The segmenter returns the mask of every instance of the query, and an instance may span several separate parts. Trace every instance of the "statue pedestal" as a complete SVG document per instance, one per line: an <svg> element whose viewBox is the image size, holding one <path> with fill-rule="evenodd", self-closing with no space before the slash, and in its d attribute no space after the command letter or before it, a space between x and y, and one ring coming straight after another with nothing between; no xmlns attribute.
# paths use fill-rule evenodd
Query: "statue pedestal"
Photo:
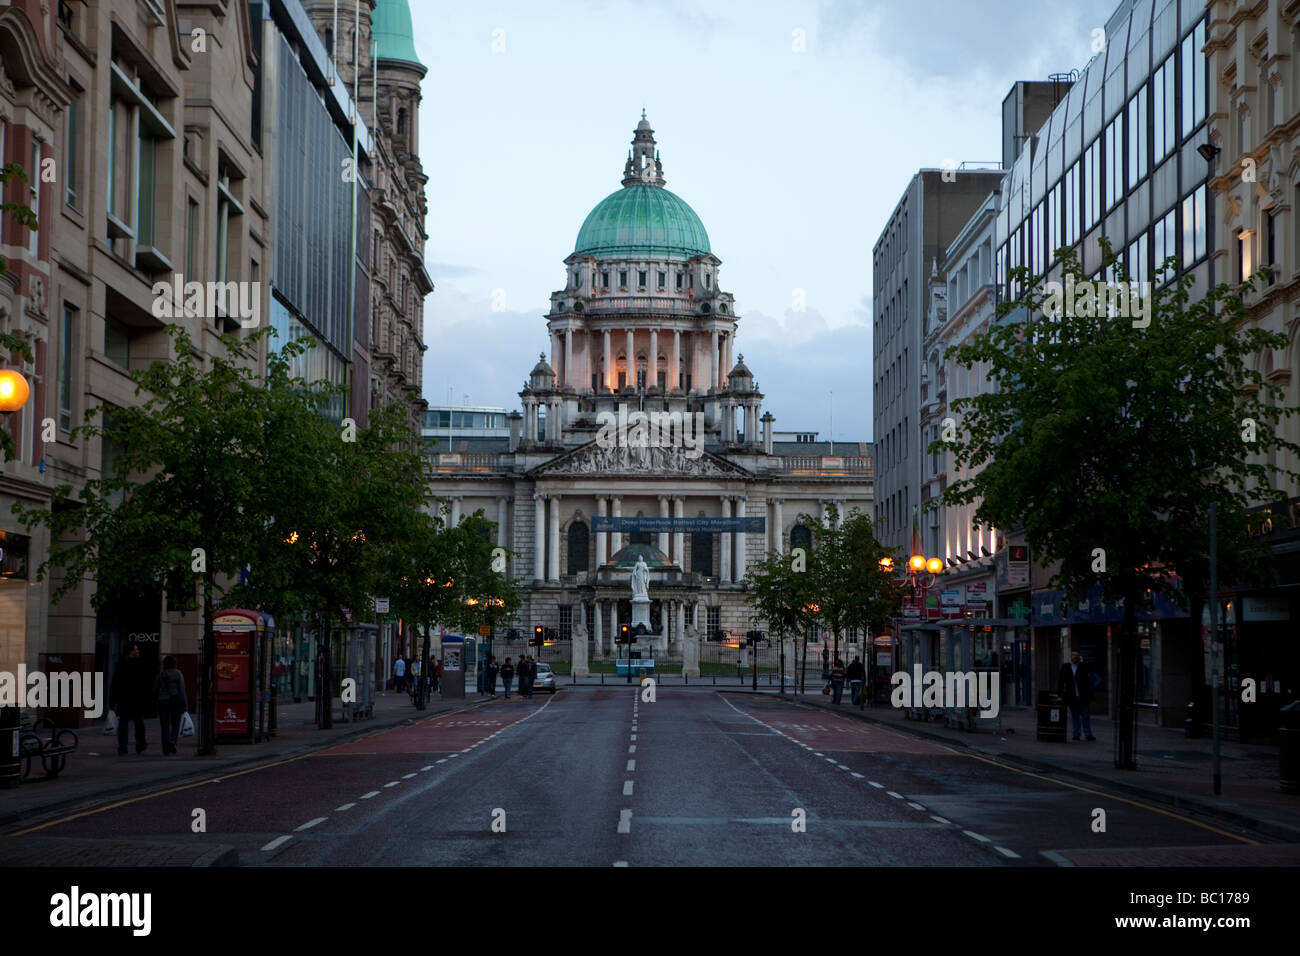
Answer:
<svg viewBox="0 0 1300 956"><path fill-rule="evenodd" d="M699 630L692 625L687 627L682 646L683 661L682 672L684 677L690 679L696 679L700 678L699 661Z"/></svg>
<svg viewBox="0 0 1300 956"><path fill-rule="evenodd" d="M586 626L580 622L572 626L571 651L571 666L572 676L579 679L589 677L588 656L588 638Z"/></svg>
<svg viewBox="0 0 1300 956"><path fill-rule="evenodd" d="M634 629L639 625L644 625L648 634L651 625L650 616L650 604L649 600L639 601L634 598L631 605L632 609L631 621L629 623L630 628Z"/></svg>

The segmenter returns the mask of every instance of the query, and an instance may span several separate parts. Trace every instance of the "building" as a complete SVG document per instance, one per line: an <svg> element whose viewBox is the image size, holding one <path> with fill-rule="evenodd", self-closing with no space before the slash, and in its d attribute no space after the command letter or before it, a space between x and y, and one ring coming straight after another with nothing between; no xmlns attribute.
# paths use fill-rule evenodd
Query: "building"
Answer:
<svg viewBox="0 0 1300 956"><path fill-rule="evenodd" d="M743 582L749 563L774 548L784 551L809 541L807 521L822 520L828 506L872 513L871 451L863 444L837 444L834 457L818 444L775 441L772 414L761 407L765 395L734 345L739 325L732 294L720 285L720 264L702 222L686 202L668 190L653 131L644 115L636 128L620 188L597 204L581 225L574 250L565 259L565 287L553 293L546 325L551 347L530 372L520 396L522 411L509 413L509 438L460 438L434 461L433 494L446 500L451 520L480 509L497 524L497 542L512 552L508 571L525 589L526 603L514 628L553 627L595 656L611 655L619 624L630 621L628 573L638 554L651 566L652 638L657 654L680 658L691 641L754 628ZM634 421L638 412L655 414L655 431L638 433Z"/></svg>
<svg viewBox="0 0 1300 956"><path fill-rule="evenodd" d="M1209 4L1206 52L1210 64L1207 106L1209 141L1218 148L1209 185L1213 215L1208 236L1214 274L1231 282L1267 266L1271 273L1247 298L1252 325L1287 336L1287 347L1258 355L1254 368L1283 391L1285 407L1300 406L1300 156L1300 10L1276 0L1240 10L1222 1ZM1231 688L1254 678L1260 694L1255 705L1241 702L1239 694L1225 694L1225 724L1237 727L1243 737L1271 737L1279 722L1276 709L1300 695L1300 652L1294 638L1300 615L1300 487L1293 481L1281 486L1282 501L1263 502L1257 530L1269 547L1273 582L1221 581L1220 618L1226 628L1219 668ZM1281 422L1282 436L1300 445L1300 415ZM1273 463L1300 472L1300 460L1283 450ZM1211 672L1208 644L1201 671ZM1208 614L1202 614L1202 634L1208 634Z"/></svg>

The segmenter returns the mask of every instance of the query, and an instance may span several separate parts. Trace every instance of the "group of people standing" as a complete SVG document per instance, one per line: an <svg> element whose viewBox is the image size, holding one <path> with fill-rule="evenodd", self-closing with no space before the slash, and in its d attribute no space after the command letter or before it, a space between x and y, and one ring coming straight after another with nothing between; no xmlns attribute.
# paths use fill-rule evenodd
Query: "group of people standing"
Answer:
<svg viewBox="0 0 1300 956"><path fill-rule="evenodd" d="M394 670L393 689L398 692L414 693L421 678L421 668L419 659L399 657L394 662ZM425 676L425 692L430 693L439 690L443 669L443 661L439 659L431 662L430 673Z"/></svg>
<svg viewBox="0 0 1300 956"><path fill-rule="evenodd" d="M520 657L517 669L509 657L498 667L494 656L490 656L484 668L483 683L479 690L480 694L492 697L496 697L496 682L499 675L503 685L505 698L509 698L513 680L517 675L519 679L519 695L530 699L533 695L533 684L537 675L536 661L530 656Z"/></svg>
<svg viewBox="0 0 1300 956"><path fill-rule="evenodd" d="M163 658L161 671L151 673L146 661L141 659L139 645L132 644L117 664L109 689L109 706L116 716L119 755L128 754L129 728L133 724L135 735L135 751L138 755L147 749L144 719L156 715L160 722L163 755L177 754L177 742L182 721L188 710L185 680L173 657L168 655Z"/></svg>
<svg viewBox="0 0 1300 956"><path fill-rule="evenodd" d="M845 682L849 681L851 692L851 701L854 706L859 705L865 678L865 668L860 658L854 658L853 662L846 668L842 659L837 657L828 671L828 686L833 695L833 703L839 705L841 701Z"/></svg>

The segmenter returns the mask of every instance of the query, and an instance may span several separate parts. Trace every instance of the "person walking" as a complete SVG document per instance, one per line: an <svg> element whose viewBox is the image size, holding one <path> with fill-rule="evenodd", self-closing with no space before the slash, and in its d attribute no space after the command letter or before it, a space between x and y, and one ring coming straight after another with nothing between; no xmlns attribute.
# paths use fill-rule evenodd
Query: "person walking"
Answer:
<svg viewBox="0 0 1300 956"><path fill-rule="evenodd" d="M406 662L400 655L394 663L394 690L400 693L404 691L405 687Z"/></svg>
<svg viewBox="0 0 1300 956"><path fill-rule="evenodd" d="M1073 740L1080 740L1081 723L1086 741L1095 741L1090 724L1090 704L1094 698L1093 685L1093 671L1089 664L1083 662L1079 650L1073 650L1070 655L1070 662L1062 665L1058 682L1058 690L1069 708L1072 717L1073 731Z"/></svg>
<svg viewBox="0 0 1300 956"><path fill-rule="evenodd" d="M855 657L846 670L846 676L849 681L851 692L851 703L855 706L859 704L859 700L864 680L864 668L861 659Z"/></svg>
<svg viewBox="0 0 1300 956"><path fill-rule="evenodd" d="M485 671L485 688L488 694L495 699L496 696L495 687L499 669L494 656L490 656Z"/></svg>
<svg viewBox="0 0 1300 956"><path fill-rule="evenodd" d="M833 704L840 705L845 679L845 669L842 661L838 656L830 670L830 681L832 686L833 696Z"/></svg>
<svg viewBox="0 0 1300 956"><path fill-rule="evenodd" d="M519 668L520 695L525 698L531 698L531 681L532 669L531 656L526 656L521 660Z"/></svg>
<svg viewBox="0 0 1300 956"><path fill-rule="evenodd" d="M144 718L149 715L151 676L145 672L145 662L140 659L139 645L131 644L128 650L119 661L109 691L109 706L116 713L118 728L118 755L128 754L128 721L134 723L137 754L143 753L147 746Z"/></svg>
<svg viewBox="0 0 1300 956"><path fill-rule="evenodd" d="M177 753L177 741L182 715L188 712L188 705L183 674L176 668L174 656L168 655L163 658L162 669L155 680L154 692L160 724L162 749L164 755L172 755Z"/></svg>
<svg viewBox="0 0 1300 956"><path fill-rule="evenodd" d="M511 660L508 656L500 670L500 674L504 688L504 695L506 699L510 698L511 683L515 675L515 667L511 664Z"/></svg>
<svg viewBox="0 0 1300 956"><path fill-rule="evenodd" d="M443 673L443 664L441 659L439 659L434 668L434 691L440 691L440 686Z"/></svg>
<svg viewBox="0 0 1300 956"><path fill-rule="evenodd" d="M821 657L822 655L822 679L829 679L830 675L829 648L823 642Z"/></svg>

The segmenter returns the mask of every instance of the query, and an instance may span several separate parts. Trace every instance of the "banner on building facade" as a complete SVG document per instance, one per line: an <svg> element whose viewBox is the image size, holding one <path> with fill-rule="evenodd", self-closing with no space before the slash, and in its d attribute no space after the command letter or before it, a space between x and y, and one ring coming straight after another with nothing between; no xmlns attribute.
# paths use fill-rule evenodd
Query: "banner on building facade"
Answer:
<svg viewBox="0 0 1300 956"><path fill-rule="evenodd" d="M592 517L591 531L596 532L641 533L673 533L696 532L725 533L762 533L765 529L765 517L621 517L596 515Z"/></svg>

